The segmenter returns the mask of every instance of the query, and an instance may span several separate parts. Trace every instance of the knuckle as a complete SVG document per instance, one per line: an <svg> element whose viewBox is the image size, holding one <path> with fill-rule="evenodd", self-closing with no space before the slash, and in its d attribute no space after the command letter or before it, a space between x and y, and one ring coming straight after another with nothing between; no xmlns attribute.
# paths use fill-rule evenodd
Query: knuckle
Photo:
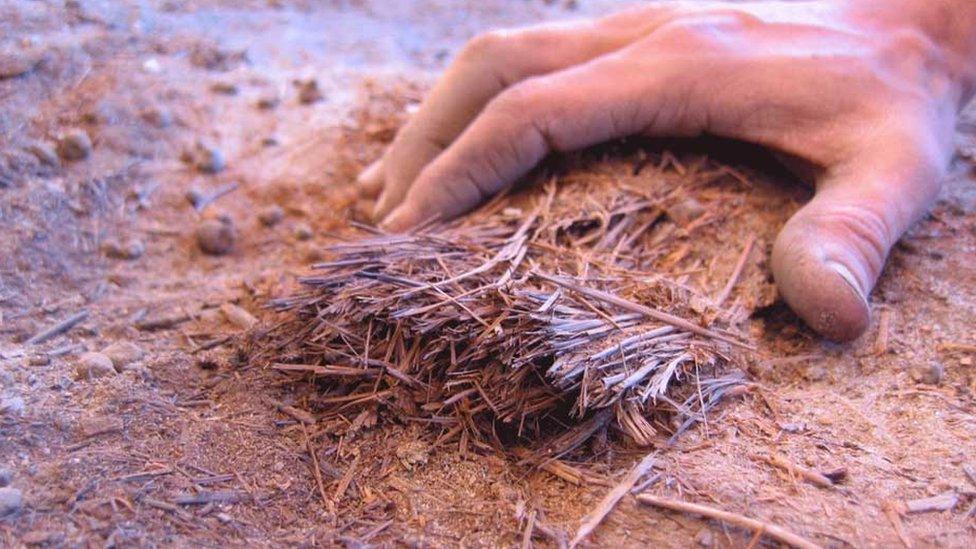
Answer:
<svg viewBox="0 0 976 549"><path fill-rule="evenodd" d="M495 116L511 117L515 119L524 118L537 109L540 104L545 93L545 87L538 78L531 78L505 90L492 101L489 108Z"/></svg>
<svg viewBox="0 0 976 549"><path fill-rule="evenodd" d="M472 62L493 59L504 54L510 49L513 38L513 32L505 30L492 30L480 34L468 41L459 54L459 60L463 61Z"/></svg>
<svg viewBox="0 0 976 549"><path fill-rule="evenodd" d="M887 214L872 206L864 204L850 204L836 207L817 214L809 220L814 226L814 234L825 234L833 236L838 242L846 242L861 259L874 275L880 272L888 252L896 237L895 221Z"/></svg>

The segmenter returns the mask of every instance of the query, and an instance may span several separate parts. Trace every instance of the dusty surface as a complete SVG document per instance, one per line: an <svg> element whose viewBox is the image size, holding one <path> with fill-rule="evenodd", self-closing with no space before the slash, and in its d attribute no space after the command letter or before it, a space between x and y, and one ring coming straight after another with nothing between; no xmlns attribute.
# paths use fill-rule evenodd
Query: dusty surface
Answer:
<svg viewBox="0 0 976 549"><path fill-rule="evenodd" d="M9 2L0 4L1 45L17 55L23 74L0 80L0 467L9 469L24 501L0 521L0 544L103 545L329 544L402 541L424 545L515 545L521 543L528 519L571 534L607 488L597 481L578 486L485 452L460 453L456 443L437 445L438 430L423 423L361 425L335 437L279 411L278 403L310 408L316 393L271 372L235 365L223 340L249 322L226 306L229 302L262 317L262 300L285 292L358 207L351 177L374 157L456 46L482 28L607 11L613 3L580 2L574 11L561 2L167 2ZM749 369L757 387L665 451L652 493L703 503L774 522L825 545L896 546L903 540L921 546L971 546L976 533L974 489L963 468L976 465L976 355L976 191L971 163L960 159L942 200L897 248L872 299L876 320L867 336L847 347L821 343L778 304L758 312L747 327L761 347ZM594 544L746 546L753 533L687 515L643 508L627 497L590 540ZM74 378L82 355L120 341L134 343L146 354L120 372L89 380ZM24 149L37 142L51 143L74 127L86 130L94 143L90 157L51 167ZM234 249L225 256L206 256L195 245L196 226L224 214L232 219L238 236ZM832 489L817 488L755 458L772 450L819 472L845 468L848 478ZM779 219L795 207L794 192L762 184L763 201L741 196L744 217ZM614 479L645 452L619 444L596 449L585 470ZM199 139L221 149L228 167L214 175L202 174L179 159ZM903 501L956 492L959 501L951 510L899 515ZM34 346L25 341L82 310L89 316L71 330ZM231 183L238 187L197 213L185 196L192 188L206 195ZM324 100L302 105L294 81L316 77ZM960 126L960 150L976 146L976 116ZM277 204L284 218L270 228L258 214ZM260 99L279 97L276 108L258 109ZM182 320L158 329L146 325L160 319ZM536 543L553 543L536 529Z"/></svg>

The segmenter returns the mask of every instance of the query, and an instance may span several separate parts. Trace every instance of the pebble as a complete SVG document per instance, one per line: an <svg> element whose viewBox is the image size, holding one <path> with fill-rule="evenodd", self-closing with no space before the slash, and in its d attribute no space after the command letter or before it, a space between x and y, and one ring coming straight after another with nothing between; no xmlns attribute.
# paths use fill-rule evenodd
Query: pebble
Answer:
<svg viewBox="0 0 976 549"><path fill-rule="evenodd" d="M214 174L223 170L226 166L226 161L221 151L215 147L199 140L192 149L183 156L190 161L198 171L203 173Z"/></svg>
<svg viewBox="0 0 976 549"><path fill-rule="evenodd" d="M220 310L229 322L242 329L249 329L258 323L258 319L246 310L232 303L227 302L221 305Z"/></svg>
<svg viewBox="0 0 976 549"><path fill-rule="evenodd" d="M697 200L693 198L689 198L677 203L666 209L667 215L679 225L683 227L687 226L692 222L702 216L705 212L704 206Z"/></svg>
<svg viewBox="0 0 976 549"><path fill-rule="evenodd" d="M36 142L25 148L29 153L35 156L42 164L54 167L60 166L60 159L54 146L45 142Z"/></svg>
<svg viewBox="0 0 976 549"><path fill-rule="evenodd" d="M302 81L296 81L296 85L298 88L298 97L301 104L311 104L319 101L323 99L323 96L319 88L317 80L315 78Z"/></svg>
<svg viewBox="0 0 976 549"><path fill-rule="evenodd" d="M89 352L81 356L78 360L75 367L76 375L76 379L94 379L116 374L117 373L111 359L103 353Z"/></svg>
<svg viewBox="0 0 976 549"><path fill-rule="evenodd" d="M300 241L307 241L311 239L314 235L313 231L308 225L303 223L298 223L300 224L296 225L293 232L296 239Z"/></svg>
<svg viewBox="0 0 976 549"><path fill-rule="evenodd" d="M14 474L12 470L7 468L0 468L0 487L5 487L9 485L13 480Z"/></svg>
<svg viewBox="0 0 976 549"><path fill-rule="evenodd" d="M194 208L198 208L202 204L205 199L204 194L199 190L195 188L190 188L184 195L186 199Z"/></svg>
<svg viewBox="0 0 976 549"><path fill-rule="evenodd" d="M944 367L942 363L937 361L933 361L927 364L920 364L915 366L911 372L912 378L917 382L930 385L937 385L941 384L944 374Z"/></svg>
<svg viewBox="0 0 976 549"><path fill-rule="evenodd" d="M145 251L145 244L140 240L136 239L132 239L122 242L113 240L104 243L102 247L104 254L108 257L113 259L128 260L133 260L137 259L143 255Z"/></svg>
<svg viewBox="0 0 976 549"><path fill-rule="evenodd" d="M261 224L267 227L271 227L276 225L284 219L285 213L283 209L279 206L275 205L263 209L258 215L258 218Z"/></svg>
<svg viewBox="0 0 976 549"><path fill-rule="evenodd" d="M62 159L70 161L82 160L88 157L92 150L92 143L88 134L84 130L78 129L67 131L57 142L57 153Z"/></svg>
<svg viewBox="0 0 976 549"><path fill-rule="evenodd" d="M268 136L262 139L261 144L265 147L272 147L280 145L280 140L276 136L272 135L273 136Z"/></svg>
<svg viewBox="0 0 976 549"><path fill-rule="evenodd" d="M229 253L233 248L236 242L237 236L237 232L231 220L226 218L224 219L210 219L204 220L196 230L196 242L201 251L207 254L217 256Z"/></svg>
<svg viewBox="0 0 976 549"><path fill-rule="evenodd" d="M141 115L143 120L153 126L159 128L165 128L171 126L173 122L173 117L170 111L162 108L154 107L146 110Z"/></svg>
<svg viewBox="0 0 976 549"><path fill-rule="evenodd" d="M127 341L120 341L112 344L102 350L101 353L108 357L111 361L116 371L121 372L129 365L140 360L144 357L144 351L137 345Z"/></svg>
<svg viewBox="0 0 976 549"><path fill-rule="evenodd" d="M16 512L20 510L23 503L23 499L21 491L18 489L10 487L0 488L0 516L5 516Z"/></svg>

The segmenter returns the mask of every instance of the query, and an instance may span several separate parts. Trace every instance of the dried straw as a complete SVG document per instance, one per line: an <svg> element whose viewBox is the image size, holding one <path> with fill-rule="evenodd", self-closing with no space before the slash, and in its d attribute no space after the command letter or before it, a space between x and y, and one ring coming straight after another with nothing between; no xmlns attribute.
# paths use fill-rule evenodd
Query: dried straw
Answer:
<svg viewBox="0 0 976 549"><path fill-rule="evenodd" d="M732 317L705 293L653 272L653 265L669 252L675 230L663 212L684 192L679 183L640 189L607 178L570 185L547 184L533 193L499 199L461 221L426 226L407 234L389 234L358 225L359 236L331 247L332 261L316 265L298 293L273 301L272 308L285 314L279 324L253 333L252 357L291 374L313 376L321 385L322 420L362 421L363 413L433 423L462 432L475 444L499 447L520 439L536 447L536 457L561 457L609 426L645 447L703 420L705 413L744 378L733 364L744 345L734 330Z"/></svg>

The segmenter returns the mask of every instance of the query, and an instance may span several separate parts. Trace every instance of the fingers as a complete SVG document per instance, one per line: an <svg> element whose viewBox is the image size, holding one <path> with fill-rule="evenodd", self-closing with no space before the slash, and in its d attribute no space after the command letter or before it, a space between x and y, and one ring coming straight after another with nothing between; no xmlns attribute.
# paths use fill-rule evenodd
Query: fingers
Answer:
<svg viewBox="0 0 976 549"><path fill-rule="evenodd" d="M484 34L471 41L458 56L428 96L419 110L398 134L385 156L385 185L373 214L379 220L399 204L419 173L453 141L495 96L507 88L529 77L546 74L579 64L621 48L648 34L668 19L673 9L651 6L616 14L601 20L543 25L515 31L501 31Z"/></svg>
<svg viewBox="0 0 976 549"><path fill-rule="evenodd" d="M377 196L382 189L383 183L383 159L381 158L368 165L357 177L357 184L362 195L369 198L373 198Z"/></svg>
<svg viewBox="0 0 976 549"><path fill-rule="evenodd" d="M785 225L774 246L772 254L772 268L779 291L789 306L812 328L826 338L837 341L852 341L866 330L871 319L868 299L892 246L906 229L925 212L938 191L942 173L917 150L902 151L898 160L883 167L865 159L862 166L843 174L835 174L821 184L815 197Z"/></svg>
<svg viewBox="0 0 976 549"><path fill-rule="evenodd" d="M421 172L404 201L383 223L390 230L404 230L434 217L451 218L467 211L526 173L549 152L574 150L612 139L643 132L680 136L697 134L702 130L705 117L694 109L690 83L697 67L693 58L685 59L680 63L659 63L641 47L631 47L560 72L527 80L497 96L454 143Z"/></svg>

